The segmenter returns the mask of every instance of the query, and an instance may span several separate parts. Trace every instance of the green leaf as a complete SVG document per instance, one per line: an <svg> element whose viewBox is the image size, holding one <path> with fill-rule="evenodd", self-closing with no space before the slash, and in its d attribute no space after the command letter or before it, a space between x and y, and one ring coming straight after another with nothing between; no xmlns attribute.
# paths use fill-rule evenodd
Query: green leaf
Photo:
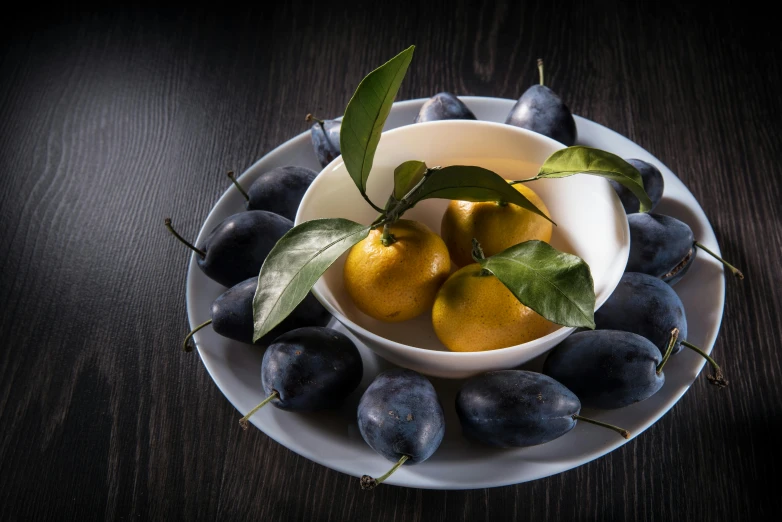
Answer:
<svg viewBox="0 0 782 522"><path fill-rule="evenodd" d="M401 164L394 170L394 196L397 200L401 200L423 177L426 172L427 166L423 161L411 160Z"/></svg>
<svg viewBox="0 0 782 522"><path fill-rule="evenodd" d="M475 166L466 166L456 165L430 171L429 175L412 198L412 205L422 200L435 198L478 202L489 201L500 201L514 204L540 215L553 223L549 218L530 201L503 178L490 170Z"/></svg>
<svg viewBox="0 0 782 522"><path fill-rule="evenodd" d="M517 297L520 302L552 322L565 326L595 328L594 316L595 298L594 285L589 266L578 256L558 251L547 243L537 240L533 240L515 245L500 253L480 261L481 266L493 274Z"/></svg>
<svg viewBox="0 0 782 522"><path fill-rule="evenodd" d="M315 283L332 263L347 250L367 236L371 228L343 218L332 218L308 221L293 228L279 240L269 254L260 271L257 288L253 301L254 332L252 341L257 341L288 316L305 297Z"/></svg>
<svg viewBox="0 0 782 522"><path fill-rule="evenodd" d="M553 154L545 161L538 174L534 179L567 177L579 173L594 175L607 178L617 182L628 188L640 200L640 212L648 212L651 207L651 201L645 191L641 176L637 169L618 156L602 150L581 146L573 146L558 151Z"/></svg>
<svg viewBox="0 0 782 522"><path fill-rule="evenodd" d="M414 46L411 46L366 76L358 86L346 109L342 122L340 134L340 146L345 166L361 193L365 195L367 182L383 127L401 83L413 56Z"/></svg>

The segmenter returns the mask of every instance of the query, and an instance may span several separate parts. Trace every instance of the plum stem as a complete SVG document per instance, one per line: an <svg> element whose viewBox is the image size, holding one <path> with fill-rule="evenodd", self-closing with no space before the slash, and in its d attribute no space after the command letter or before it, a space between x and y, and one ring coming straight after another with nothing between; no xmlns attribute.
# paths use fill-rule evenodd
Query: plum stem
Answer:
<svg viewBox="0 0 782 522"><path fill-rule="evenodd" d="M544 84L544 67L543 60L539 58L537 60L537 69L538 67L540 85L543 86Z"/></svg>
<svg viewBox="0 0 782 522"><path fill-rule="evenodd" d="M314 121L318 123L322 126L324 125L325 121L314 116L310 113L308 113L305 118L305 121L310 122Z"/></svg>
<svg viewBox="0 0 782 522"><path fill-rule="evenodd" d="M278 397L279 395L278 391L274 390L273 392L254 408L248 412L248 414L243 417L238 421L243 430L247 430L249 426L249 422L250 417L267 404L273 399Z"/></svg>
<svg viewBox="0 0 782 522"><path fill-rule="evenodd" d="M245 198L248 202L250 198L248 194L238 182L238 181L235 176L233 171L230 171L226 174L236 187Z"/></svg>
<svg viewBox="0 0 782 522"><path fill-rule="evenodd" d="M186 240L180 235L175 231L171 223L171 218L165 218L165 225L168 230L181 242L200 256L202 259L206 257L206 254L203 250L199 249Z"/></svg>
<svg viewBox="0 0 782 522"><path fill-rule="evenodd" d="M396 242L395 236L391 233L390 228L388 223L383 224L383 230L381 238L381 242L386 248Z"/></svg>
<svg viewBox="0 0 782 522"><path fill-rule="evenodd" d="M694 246L698 247L719 261L731 271L738 279L743 280L744 276L742 272L738 269L710 250L700 243L695 240Z"/></svg>
<svg viewBox="0 0 782 522"><path fill-rule="evenodd" d="M669 341L665 352L661 362L657 365L656 370L656 374L659 375L662 373L663 368L672 354L673 347L678 339L678 336L680 332L678 328L674 328L671 332L671 337Z"/></svg>
<svg viewBox="0 0 782 522"><path fill-rule="evenodd" d="M572 418L577 421L579 420L609 429L610 429L618 433L626 439L630 439L630 432L622 428L593 419L574 414Z"/></svg>
<svg viewBox="0 0 782 522"><path fill-rule="evenodd" d="M708 381L719 388L724 388L729 384L725 379L721 369L714 359L698 347L684 340L680 344L696 352L706 359L711 365L713 367L714 373L707 377Z"/></svg>
<svg viewBox="0 0 782 522"><path fill-rule="evenodd" d="M205 327L212 323L212 319L210 319L205 322L197 326L191 331L187 335L184 340L182 346L182 351L191 353L192 349L189 342L193 335Z"/></svg>
<svg viewBox="0 0 782 522"><path fill-rule="evenodd" d="M390 470L379 478L375 479L368 475L363 475L360 481L362 490L372 490L387 479L390 476L410 458L408 455L403 455L394 465Z"/></svg>

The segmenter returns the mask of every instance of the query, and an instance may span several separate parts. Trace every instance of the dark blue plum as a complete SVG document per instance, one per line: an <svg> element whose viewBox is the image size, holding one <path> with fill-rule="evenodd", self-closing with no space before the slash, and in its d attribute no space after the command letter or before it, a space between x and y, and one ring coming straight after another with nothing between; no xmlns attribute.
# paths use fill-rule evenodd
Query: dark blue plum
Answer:
<svg viewBox="0 0 782 522"><path fill-rule="evenodd" d="M236 214L227 218L218 225L213 230L198 247L207 255L203 257L197 256L196 260L198 265L207 276L225 286L230 287L258 274L269 252L280 238L292 228L293 224L290 220L276 214L265 211L250 211Z"/></svg>
<svg viewBox="0 0 782 522"><path fill-rule="evenodd" d="M571 335L550 352L543 367L543 373L558 381L574 393L585 407L608 409L621 408L651 397L664 385L664 373L657 374L656 368L663 358L657 346L645 338L631 332L607 330L583 331Z"/></svg>
<svg viewBox="0 0 782 522"><path fill-rule="evenodd" d="M626 272L609 298L595 313L595 321L597 330L618 330L635 333L649 340L664 354L670 337L670 332L675 328L679 330L679 336L672 353L678 353L682 348L681 341L686 340L688 332L684 305L678 295L669 285L657 278L642 273Z"/></svg>
<svg viewBox="0 0 782 522"><path fill-rule="evenodd" d="M196 248L184 239L172 228L170 219L165 219L166 226L173 235L196 253L196 262L205 275L224 286L231 287L253 276L257 276L266 257L278 240L293 227L293 222L276 214L264 211L249 211L230 216L215 227Z"/></svg>
<svg viewBox="0 0 782 522"><path fill-rule="evenodd" d="M247 210L263 210L276 213L292 221L294 220L300 203L303 196L317 175L317 173L307 168L295 166L277 167L264 173L256 180L252 184L247 192L249 197L247 204Z"/></svg>
<svg viewBox="0 0 782 522"><path fill-rule="evenodd" d="M224 337L245 343L266 346L280 335L294 329L307 326L326 326L332 317L311 293L279 324L253 344L253 311L252 304L257 285L257 276L232 287L219 296L212 304L210 312L210 320L192 330L185 339L183 346L183 351L191 351L189 341L198 330L211 324L214 331Z"/></svg>
<svg viewBox="0 0 782 522"><path fill-rule="evenodd" d="M460 119L473 120L477 119L470 109L458 98L452 94L445 92L441 92L432 97L424 103L416 117L413 123L418 123L432 121Z"/></svg>
<svg viewBox="0 0 782 522"><path fill-rule="evenodd" d="M526 90L513 107L507 117L505 123L542 134L560 142L567 146L573 146L577 139L577 127L571 112L567 106L555 92L543 85L543 65L542 60L538 60L538 66L540 74L540 84L533 86Z"/></svg>
<svg viewBox="0 0 782 522"><path fill-rule="evenodd" d="M537 373L519 370L503 370L489 372L472 378L465 382L456 397L456 409L465 436L491 446L500 447L525 447L546 443L559 437L573 429L576 423L574 416L580 412L581 404L576 395L551 377Z"/></svg>
<svg viewBox="0 0 782 522"><path fill-rule="evenodd" d="M167 218L165 224L169 231L179 240L195 252L197 264L204 274L222 285L229 288L253 276L257 276L268 254L279 239L293 227L293 223L286 218L267 211L249 211L229 216L214 228L197 247L188 242L175 231L171 224L171 220Z"/></svg>
<svg viewBox="0 0 782 522"><path fill-rule="evenodd" d="M327 120L325 121L317 121L311 128L311 137L314 150L320 164L324 167L341 154L340 135L341 121L333 120Z"/></svg>
<svg viewBox="0 0 782 522"><path fill-rule="evenodd" d="M434 387L426 378L416 372L406 369L394 369L379 374L363 394L358 407L357 417L359 430L366 443L379 454L392 461L398 461L404 456L408 457L406 464L414 464L422 462L429 458L439 446L444 436L445 425L444 414ZM373 479L365 476L362 480L362 487L370 488L375 486Z"/></svg>
<svg viewBox="0 0 782 522"><path fill-rule="evenodd" d="M649 213L639 213L627 215L630 232L630 251L626 271L644 273L661 279L671 284L677 282L689 268L695 255L695 241L693 233L689 226L676 218L659 214Z"/></svg>
<svg viewBox="0 0 782 522"><path fill-rule="evenodd" d="M211 307L211 316L213 330L222 336L253 345L253 300L257 285L258 277L253 277L231 288L219 296L213 303ZM281 335L295 329L308 326L326 326L332 317L310 292L301 303L279 324L254 344L267 345Z"/></svg>
<svg viewBox="0 0 782 522"><path fill-rule="evenodd" d="M672 217L658 214L646 213L627 215L631 237L630 252L626 271L645 273L659 278L672 286L679 281L689 269L693 262L697 252L696 248L702 250L719 261L735 276L740 279L745 278L741 271L695 240L693 233L688 225Z"/></svg>
<svg viewBox="0 0 782 522"><path fill-rule="evenodd" d="M568 146L574 145L577 139L577 131L575 121L569 109L557 94L547 87L540 85L536 85L529 88L516 103L504 123L530 130L549 137Z"/></svg>
<svg viewBox="0 0 782 522"><path fill-rule="evenodd" d="M678 338L672 349L672 354L676 354L685 346L703 356L715 370L708 378L709 382L719 387L725 387L727 383L719 366L709 355L687 341L688 328L684 306L675 291L667 283L646 274L628 272L624 274L613 293L595 314L596 330L617 330L629 332L639 335L651 341L664 356L673 329L678 329Z"/></svg>
<svg viewBox="0 0 782 522"><path fill-rule="evenodd" d="M276 392L277 396L269 402L280 409L290 411L314 411L339 407L344 401L358 386L363 376L363 364L359 353L353 342L345 335L332 329L320 327L304 327L289 332L278 337L267 349L263 358L261 374L263 390L267 397Z"/></svg>
<svg viewBox="0 0 782 522"><path fill-rule="evenodd" d="M645 190L651 201L652 205L649 211L653 210L658 204L662 197L664 189L664 180L662 175L658 168L642 160L636 159L627 159L626 161L635 167L640 172ZM627 214L638 213L640 208L640 202L632 193L629 189L615 181L609 180L612 186L617 193L624 208Z"/></svg>

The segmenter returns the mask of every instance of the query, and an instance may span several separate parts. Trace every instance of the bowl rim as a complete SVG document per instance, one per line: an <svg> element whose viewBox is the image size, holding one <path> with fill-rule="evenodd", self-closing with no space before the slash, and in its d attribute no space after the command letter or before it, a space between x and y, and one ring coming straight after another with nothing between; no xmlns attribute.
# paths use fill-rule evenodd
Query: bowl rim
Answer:
<svg viewBox="0 0 782 522"><path fill-rule="evenodd" d="M381 336L357 324L338 310L322 294L315 283L311 290L318 301L342 324L357 335L369 339L372 343L365 343L373 351L372 342L376 343L418 356L423 355L445 359L475 359L506 355L522 351L526 348L533 348L565 333L565 338L578 328L563 325L546 335L525 343L489 350L466 352L460 352L448 350L436 350L408 345ZM465 126L488 127L512 133L555 146L558 151L567 147L562 143L539 133L507 124L482 120L473 120L452 119L416 123L399 127L382 132L381 136L407 132L424 127L449 126ZM306 202L315 198L312 194L313 182L307 190L302 198L294 220L294 226L301 224L300 216ZM318 177L324 172L333 170L344 163L340 154L318 172ZM620 250L629 253L629 223L625 218L623 230L624 241ZM604 295L602 301L596 298L595 311L599 309L610 296L621 278L621 273L613 288ZM615 209L624 211L618 196L612 191Z"/></svg>

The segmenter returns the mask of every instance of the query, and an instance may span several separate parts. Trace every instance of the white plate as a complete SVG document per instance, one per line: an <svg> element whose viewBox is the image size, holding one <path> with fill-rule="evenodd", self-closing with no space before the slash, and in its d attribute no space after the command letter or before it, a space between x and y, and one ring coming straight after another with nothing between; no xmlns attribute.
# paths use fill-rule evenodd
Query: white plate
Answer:
<svg viewBox="0 0 782 522"><path fill-rule="evenodd" d="M501 450L482 447L463 438L454 408L454 397L462 381L432 379L446 413L446 433L442 444L433 457L421 464L402 467L385 483L410 487L436 489L467 489L493 487L530 481L565 471L593 460L628 442L613 432L583 423L561 438L537 447ZM365 444L358 431L355 419L356 408L361 394L378 372L390 366L351 336L359 347L364 363L364 378L359 388L339 411L310 414L289 413L269 406L252 416L252 423L272 438L300 455L335 470L358 477L364 474L379 476L392 465ZM260 377L263 350L219 337L208 327L194 335L202 361L220 390L237 409L237 427L239 418L263 399ZM625 157L643 159L659 167L665 178L664 199L655 211L676 217L692 226L696 239L719 254L716 238L705 214L691 193L673 173L651 154L622 136L594 122L576 116L580 144L601 148ZM722 319L725 283L721 264L708 256L698 255L692 267L675 289L684 303L689 321L689 341L711 353ZM665 369L666 381L662 389L650 399L622 409L610 411L584 410L581 414L624 427L637 437L670 409L688 389L704 365L703 359L689 350L683 350L670 361ZM297 165L319 170L308 131L272 151L241 175L240 180L246 187L262 173L277 166ZM193 256L188 270L187 287L187 307L191 328L209 319L210 304L225 289L205 276L197 267ZM243 210L244 198L233 188L229 188L211 211L199 234L198 242L225 217ZM461 97L480 120L502 122L515 101L495 98ZM424 99L395 103L385 128L390 129L412 122ZM537 360L524 367L538 370L541 361ZM350 335L344 327L332 320L333 327Z"/></svg>

